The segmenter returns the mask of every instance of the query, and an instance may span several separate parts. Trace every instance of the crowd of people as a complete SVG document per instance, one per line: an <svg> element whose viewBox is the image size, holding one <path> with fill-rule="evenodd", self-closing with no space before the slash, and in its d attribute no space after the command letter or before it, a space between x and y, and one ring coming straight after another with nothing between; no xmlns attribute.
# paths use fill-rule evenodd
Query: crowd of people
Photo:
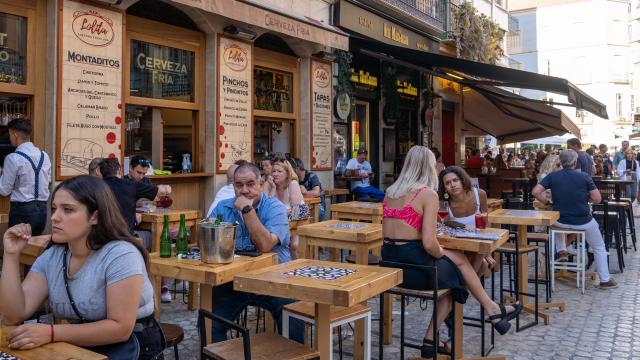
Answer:
<svg viewBox="0 0 640 360"><path fill-rule="evenodd" d="M10 228L5 232L0 293L13 295L0 297L0 310L6 322L18 324L30 317L46 299L55 318L67 320L68 324L22 324L8 335L9 347L17 349L29 349L54 341L66 341L118 359L152 359L164 350L164 338L154 317L153 291L147 272L148 235L138 228L137 203L142 199L152 200L172 192L168 185L154 185L146 176L151 162L140 156L131 157L126 177L116 158L96 158L89 165L88 174L71 178L57 185L49 197L51 164L47 155L30 143L31 123L24 118L9 122L10 138L18 150L7 158L0 180L0 195L11 195ZM448 295L439 298L437 316L426 329L421 350L423 358L451 352L443 342L435 343L432 330L449 321L453 302L464 303L470 293L487 312L494 328L502 335L510 329L510 322L523 310L520 303L496 303L488 296L479 277L497 264L493 258L443 248L437 241L437 215L440 202L447 202L448 218L467 227L475 227L475 214L487 212L487 193L475 186L465 170L457 166L446 167L428 147L415 145L409 150L397 179L385 192L370 185L374 175L365 150L361 148L346 166L345 176L353 178L351 189L354 194L383 200L383 260L437 267L437 277L427 276L419 270L405 270L402 285L412 289L432 290L436 281L439 287L450 289ZM323 187L318 175L308 170L299 158L268 157L256 164L240 160L228 168L226 184L220 188L207 212L208 217L239 224L235 248L240 251L275 252L281 264L297 258L297 239L290 234L289 221L308 215L304 197L323 197ZM537 182L531 194L541 203L561 213L556 226L586 231L586 240L593 252L601 289L615 288L617 284L609 274L605 246L598 224L591 215L589 204L602 201L592 176L624 175L637 180L640 166L628 143L623 141L621 150L611 156L606 145L584 151L578 139L569 139L565 151L511 154L501 149L495 157L488 151L471 150L465 164L468 169L524 167ZM228 319L236 319L248 304L258 305L271 312L281 330L281 308L293 300L236 291L231 283L213 287L213 312ZM30 237L41 233L47 224L47 201L50 201L51 246L35 261L25 278L21 281L19 256ZM304 328L302 321L291 319L289 337L302 343ZM213 334L214 342L226 339L228 329L224 323L215 322ZM566 256L566 244L558 242L557 252L559 257Z"/></svg>

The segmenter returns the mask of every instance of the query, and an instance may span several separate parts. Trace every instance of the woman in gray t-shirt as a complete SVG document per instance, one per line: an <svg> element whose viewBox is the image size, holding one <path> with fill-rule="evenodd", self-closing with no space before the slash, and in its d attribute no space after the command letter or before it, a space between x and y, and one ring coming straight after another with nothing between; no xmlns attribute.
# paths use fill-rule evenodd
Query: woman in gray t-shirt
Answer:
<svg viewBox="0 0 640 360"><path fill-rule="evenodd" d="M132 333L136 322L151 316L154 308L152 288L146 270L146 251L130 235L111 191L101 179L88 176L80 176L63 181L52 194L51 211L52 245L38 258L21 284L19 270L19 256L31 235L31 227L27 224L16 225L5 232L2 274L0 278L0 293L7 295L0 298L0 311L7 322L17 324L30 317L47 298L55 318L67 320L72 324L51 325L47 324L29 324L21 325L7 335L9 346L16 349L30 349L55 341L62 341L85 347L101 346L133 341ZM75 305L75 310L65 287L64 267L66 271L68 288Z"/></svg>

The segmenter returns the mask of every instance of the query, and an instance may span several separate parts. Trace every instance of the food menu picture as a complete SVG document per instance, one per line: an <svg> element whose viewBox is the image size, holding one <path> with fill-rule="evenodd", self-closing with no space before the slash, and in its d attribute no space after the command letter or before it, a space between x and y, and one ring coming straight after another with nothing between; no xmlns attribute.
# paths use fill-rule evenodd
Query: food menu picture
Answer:
<svg viewBox="0 0 640 360"><path fill-rule="evenodd" d="M59 49L59 100L57 122L58 129L57 150L57 179L61 180L68 177L86 173L88 165L94 157L113 157L121 159L122 145L122 56L123 15L121 12L70 0L62 0L60 29L61 33L61 43Z"/></svg>
<svg viewBox="0 0 640 360"><path fill-rule="evenodd" d="M332 67L331 63L322 61L312 60L311 63L311 161L311 170L330 170L333 168L332 155Z"/></svg>
<svg viewBox="0 0 640 360"><path fill-rule="evenodd" d="M216 135L217 135L216 147L217 152L216 169L217 173L224 173L236 160L244 160L251 161L253 142L252 125L252 91L253 87L252 80L253 69L252 58L252 44L223 36L218 36L218 92L217 96L218 112Z"/></svg>

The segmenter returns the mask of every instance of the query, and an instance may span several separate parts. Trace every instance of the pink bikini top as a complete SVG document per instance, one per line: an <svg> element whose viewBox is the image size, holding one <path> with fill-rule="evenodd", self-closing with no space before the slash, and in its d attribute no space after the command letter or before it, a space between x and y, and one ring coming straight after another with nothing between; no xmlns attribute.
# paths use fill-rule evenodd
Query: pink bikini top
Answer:
<svg viewBox="0 0 640 360"><path fill-rule="evenodd" d="M414 195L409 202L406 203L404 207L400 209L387 207L386 197L383 203L383 217L387 218L391 218L398 219L404 222L418 231L422 231L422 225L423 215L419 213L413 209L412 204L414 200L425 188L421 188L416 191Z"/></svg>

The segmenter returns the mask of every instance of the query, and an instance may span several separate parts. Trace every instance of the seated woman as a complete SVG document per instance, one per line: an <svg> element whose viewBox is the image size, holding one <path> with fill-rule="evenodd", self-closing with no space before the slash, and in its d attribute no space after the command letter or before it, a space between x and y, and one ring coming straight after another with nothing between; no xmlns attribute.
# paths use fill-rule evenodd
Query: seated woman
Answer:
<svg viewBox="0 0 640 360"><path fill-rule="evenodd" d="M8 346L14 349L30 349L55 341L66 342L87 348L115 359L152 359L164 350L164 337L154 317L153 290L146 269L147 251L130 235L111 190L100 178L84 175L66 180L57 186L51 196L52 245L37 259L22 284L19 271L19 256L31 235L30 224L19 224L8 229L3 236L4 249L2 275L0 279L0 293L13 295L0 297L0 311L8 323L19 324L31 316L47 298L55 319L67 320L71 324L24 324L7 334Z"/></svg>
<svg viewBox="0 0 640 360"><path fill-rule="evenodd" d="M464 169L457 166L449 166L439 174L439 193L440 199L446 199L449 205L449 212L448 219L463 224L466 228L475 229L475 213L487 213L487 196L484 190L472 187L471 179ZM475 254L472 256L468 256L473 267L479 275L484 273L495 265L495 260L490 256L484 256Z"/></svg>
<svg viewBox="0 0 640 360"><path fill-rule="evenodd" d="M276 185L273 183L272 170L272 166L273 160L271 156L268 156L261 160L259 166L260 164L260 169L262 173L263 187L263 192L268 194L272 192Z"/></svg>
<svg viewBox="0 0 640 360"><path fill-rule="evenodd" d="M438 329L452 308L452 300L464 304L468 296L467 288L489 314L494 327L502 334L506 333L510 327L509 321L514 318L523 309L520 304L506 306L497 304L487 295L473 266L462 252L443 249L436 237L436 220L438 208L438 196L436 192L438 181L435 168L435 157L428 148L421 146L413 146L408 153L398 179L387 190L383 205L383 237L382 258L387 261L432 266L438 266L438 287L451 289L451 295L439 299L436 323L431 322L426 331L421 352L421 357L432 358L436 352L447 353L448 349L441 344L433 344L433 325ZM429 290L433 289L433 280L427 274L413 270L403 270L404 287L412 289Z"/></svg>
<svg viewBox="0 0 640 360"><path fill-rule="evenodd" d="M300 189L297 176L288 161L284 159L276 158L273 162L273 167L272 174L274 186L267 194L276 198L286 206L290 220L304 217L308 217L308 209L305 204L303 196ZM298 237L295 236L290 239L290 250L292 259L297 259L298 241Z"/></svg>

